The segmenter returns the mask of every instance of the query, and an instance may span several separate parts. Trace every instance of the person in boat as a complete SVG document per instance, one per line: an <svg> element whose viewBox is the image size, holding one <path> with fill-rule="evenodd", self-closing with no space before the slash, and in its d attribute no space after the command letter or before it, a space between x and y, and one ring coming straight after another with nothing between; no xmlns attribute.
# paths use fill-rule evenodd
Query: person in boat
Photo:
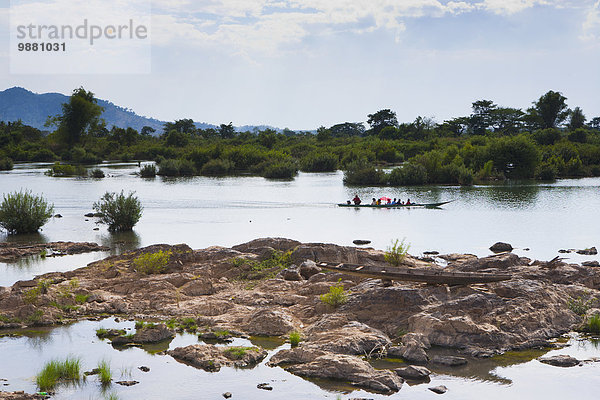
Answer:
<svg viewBox="0 0 600 400"><path fill-rule="evenodd" d="M371 205L377 205L377 202L375 198L372 198L372 202Z"/></svg>
<svg viewBox="0 0 600 400"><path fill-rule="evenodd" d="M388 198L386 204L390 205L391 203L391 199Z"/></svg>
<svg viewBox="0 0 600 400"><path fill-rule="evenodd" d="M394 205L398 204L397 201L397 200L398 199L394 198L391 204Z"/></svg>
<svg viewBox="0 0 600 400"><path fill-rule="evenodd" d="M410 199L407 199L406 203L404 204L407 205L411 205Z"/></svg>
<svg viewBox="0 0 600 400"><path fill-rule="evenodd" d="M381 205L381 199L377 199L376 201L376 205Z"/></svg>
<svg viewBox="0 0 600 400"><path fill-rule="evenodd" d="M358 195L355 195L355 196L352 201L353 201L355 205L359 205L361 204L361 200Z"/></svg>

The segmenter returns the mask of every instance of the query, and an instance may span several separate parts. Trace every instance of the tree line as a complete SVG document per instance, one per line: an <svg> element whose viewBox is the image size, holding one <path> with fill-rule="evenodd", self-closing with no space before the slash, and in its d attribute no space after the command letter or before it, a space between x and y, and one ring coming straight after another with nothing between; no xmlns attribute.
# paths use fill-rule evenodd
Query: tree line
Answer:
<svg viewBox="0 0 600 400"><path fill-rule="evenodd" d="M549 90L525 110L499 106L490 100L473 101L471 114L437 123L430 118L418 117L411 123L399 123L395 111L385 108L367 116L366 125L360 122L345 122L311 132L278 131L271 129L238 132L231 123L208 129L197 128L192 118L166 122L161 133L147 126L138 131L129 127L107 127L101 116L103 110L91 92L78 87L63 106L61 114L48 119L47 125L51 132L47 133L18 122L0 122L0 168L9 169L15 161L57 161L70 164L93 164L103 160L153 160L157 162L159 175L169 176L254 174L272 178L292 178L300 170L308 172L325 172L344 169L346 184L401 185L430 183L469 184L488 180L533 178L550 179L561 177L600 176L600 117L587 119L580 107L569 109L566 96ZM389 172L382 170L386 166L401 166Z"/></svg>

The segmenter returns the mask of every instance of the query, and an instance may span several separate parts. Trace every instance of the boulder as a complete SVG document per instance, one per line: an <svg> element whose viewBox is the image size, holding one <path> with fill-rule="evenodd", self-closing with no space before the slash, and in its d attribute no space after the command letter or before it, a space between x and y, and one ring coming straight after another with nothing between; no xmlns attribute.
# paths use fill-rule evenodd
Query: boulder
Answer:
<svg viewBox="0 0 600 400"><path fill-rule="evenodd" d="M250 367L258 364L267 356L267 352L263 349L256 347L236 347L208 345L188 345L190 346L174 348L166 353L179 361L210 372L214 372L219 371L221 367L225 366L230 367Z"/></svg>
<svg viewBox="0 0 600 400"><path fill-rule="evenodd" d="M133 337L121 336L116 337L112 339L112 343L117 345L121 344L136 343L154 343L169 339L175 338L175 333L168 328L163 324L159 324L152 326L147 326L136 331Z"/></svg>
<svg viewBox="0 0 600 400"><path fill-rule="evenodd" d="M404 380L395 373L388 370L377 370L366 361L356 356L332 353L330 352L299 347L294 349L278 351L271 359L268 365L275 366L285 364L288 371L299 376L326 379L334 379L348 381L354 385L378 392L389 394L398 391L401 387Z"/></svg>
<svg viewBox="0 0 600 400"><path fill-rule="evenodd" d="M447 387L443 385L439 385L439 386L427 388L431 391L437 394L443 394L447 392Z"/></svg>
<svg viewBox="0 0 600 400"><path fill-rule="evenodd" d="M537 360L543 363L548 364L553 366L564 367L572 367L581 364L581 361L575 358L568 355L555 355L557 356L539 357Z"/></svg>
<svg viewBox="0 0 600 400"><path fill-rule="evenodd" d="M431 371L426 368L422 366L408 366L395 369L396 374L405 379L420 380L424 380L428 379L428 378L431 373Z"/></svg>
<svg viewBox="0 0 600 400"><path fill-rule="evenodd" d="M322 271L320 267L318 267L314 261L310 260L305 260L300 266L299 272L302 277L307 280L314 275L318 274Z"/></svg>
<svg viewBox="0 0 600 400"><path fill-rule="evenodd" d="M280 310L260 309L250 315L245 324L245 330L249 335L270 336L274 336L283 335L288 333L296 328L292 317L286 312Z"/></svg>
<svg viewBox="0 0 600 400"><path fill-rule="evenodd" d="M279 274L275 277L277 278L289 281L301 281L304 279L303 278L299 271L298 267L294 265L293 265L288 268L285 269L278 273Z"/></svg>
<svg viewBox="0 0 600 400"><path fill-rule="evenodd" d="M513 248L510 244L502 242L497 242L489 248L492 252L496 253L505 252L509 252L513 250Z"/></svg>
<svg viewBox="0 0 600 400"><path fill-rule="evenodd" d="M459 366L467 364L467 360L465 358L453 356L441 356L437 355L439 356L433 356L431 360L434 363L447 366L456 367L454 366Z"/></svg>
<svg viewBox="0 0 600 400"><path fill-rule="evenodd" d="M306 338L305 345L315 349L332 352L346 354L364 355L379 351L382 351L390 345L390 339L381 331L359 322L355 321L346 322L345 318L332 318L327 316L304 331Z"/></svg>
<svg viewBox="0 0 600 400"><path fill-rule="evenodd" d="M356 239L357 240L353 240L353 244L358 245L366 245L371 243L371 241L370 240L366 240Z"/></svg>

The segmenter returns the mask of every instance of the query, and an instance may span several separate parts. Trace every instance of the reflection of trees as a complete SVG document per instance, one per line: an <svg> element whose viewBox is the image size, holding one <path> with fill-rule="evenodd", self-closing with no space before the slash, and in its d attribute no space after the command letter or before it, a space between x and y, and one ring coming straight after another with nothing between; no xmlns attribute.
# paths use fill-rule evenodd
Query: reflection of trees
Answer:
<svg viewBox="0 0 600 400"><path fill-rule="evenodd" d="M34 349L39 350L43 350L44 346L51 343L53 340L50 329L41 329L39 330L28 330L22 331L22 335L26 338L27 345Z"/></svg>
<svg viewBox="0 0 600 400"><path fill-rule="evenodd" d="M515 184L513 185L492 186L478 187L478 192L490 202L500 206L512 208L519 208L528 207L535 203L541 189L540 185L534 184Z"/></svg>
<svg viewBox="0 0 600 400"><path fill-rule="evenodd" d="M27 234L9 235L4 233L0 233L0 241L4 241L10 243L26 244L39 243L48 243L49 241L47 236L38 232L36 233Z"/></svg>
<svg viewBox="0 0 600 400"><path fill-rule="evenodd" d="M110 248L110 255L118 255L124 252L132 250L139 248L141 243L141 239L139 235L134 231L129 231L125 232L119 232L109 233L100 237L101 244Z"/></svg>

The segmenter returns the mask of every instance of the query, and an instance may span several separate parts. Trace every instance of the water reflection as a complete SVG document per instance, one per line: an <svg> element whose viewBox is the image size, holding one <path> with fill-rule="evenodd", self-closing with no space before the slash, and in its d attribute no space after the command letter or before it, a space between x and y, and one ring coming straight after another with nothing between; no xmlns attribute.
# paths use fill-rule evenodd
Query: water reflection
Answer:
<svg viewBox="0 0 600 400"><path fill-rule="evenodd" d="M134 250L140 247L141 241L140 235L134 231L129 231L125 232L115 232L113 233L109 232L100 236L100 244L110 248L110 255L118 255L128 251Z"/></svg>

